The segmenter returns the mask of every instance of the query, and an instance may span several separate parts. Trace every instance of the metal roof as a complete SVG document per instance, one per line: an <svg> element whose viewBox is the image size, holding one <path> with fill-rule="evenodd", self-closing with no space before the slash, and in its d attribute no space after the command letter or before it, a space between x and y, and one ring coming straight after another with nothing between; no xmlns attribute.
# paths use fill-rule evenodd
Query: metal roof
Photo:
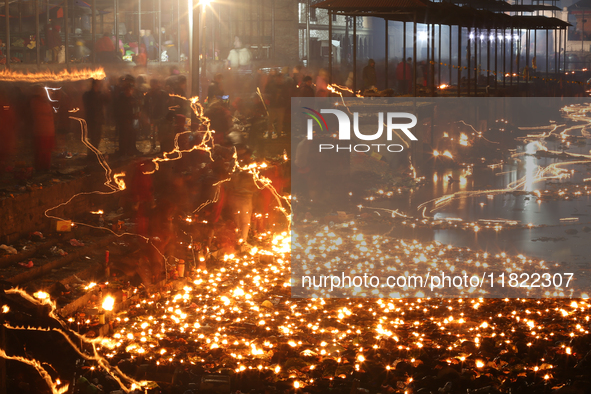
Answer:
<svg viewBox="0 0 591 394"><path fill-rule="evenodd" d="M356 0L325 0L311 6L313 7L325 9L332 9L342 11L361 11L365 12L370 11L390 11L394 9L422 8L427 7L429 0L366 0L362 1Z"/></svg>
<svg viewBox="0 0 591 394"><path fill-rule="evenodd" d="M524 12L547 11L560 11L561 9L555 5L537 4L511 4L502 0L445 0L457 5L465 5L473 8L499 12Z"/></svg>
<svg viewBox="0 0 591 394"><path fill-rule="evenodd" d="M451 25L467 27L475 27L481 29L504 29L508 28L525 29L555 29L570 26L570 24L559 19L542 16L534 16L510 15L506 13L466 6L460 6L447 2L432 2L428 0L365 0L362 5L358 0L325 0L313 6L317 8L328 9L343 15L376 17L394 21L412 22L416 20L417 23ZM482 3L495 3L510 5L503 1L477 0Z"/></svg>

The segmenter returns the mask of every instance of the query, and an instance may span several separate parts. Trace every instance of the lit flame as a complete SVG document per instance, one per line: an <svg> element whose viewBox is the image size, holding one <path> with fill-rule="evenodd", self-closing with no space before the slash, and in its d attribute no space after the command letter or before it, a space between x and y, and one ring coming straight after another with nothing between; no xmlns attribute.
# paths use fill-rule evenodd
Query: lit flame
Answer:
<svg viewBox="0 0 591 394"><path fill-rule="evenodd" d="M102 308L107 311L112 311L114 306L115 299L111 296L109 295L105 297L102 304Z"/></svg>
<svg viewBox="0 0 591 394"><path fill-rule="evenodd" d="M34 295L37 299L42 300L47 300L49 299L49 295L47 292L41 291L37 291L39 292L34 293Z"/></svg>
<svg viewBox="0 0 591 394"><path fill-rule="evenodd" d="M31 83L67 81L78 81L92 79L101 80L107 78L103 68L101 68L94 70L87 69L71 71L66 70L56 73L48 71L44 72L30 73L25 74L20 72L9 70L0 70L0 81L17 82L27 82Z"/></svg>

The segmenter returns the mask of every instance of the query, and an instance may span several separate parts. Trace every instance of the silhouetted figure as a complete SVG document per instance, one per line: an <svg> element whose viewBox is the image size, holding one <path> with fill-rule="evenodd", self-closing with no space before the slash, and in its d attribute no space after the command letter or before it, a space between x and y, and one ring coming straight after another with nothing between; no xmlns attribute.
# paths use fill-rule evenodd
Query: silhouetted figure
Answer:
<svg viewBox="0 0 591 394"><path fill-rule="evenodd" d="M363 85L364 89L371 89L376 87L377 83L377 79L375 67L375 61L369 58L367 66L365 66L362 73L363 77Z"/></svg>
<svg viewBox="0 0 591 394"><path fill-rule="evenodd" d="M33 95L31 99L31 107L33 119L33 129L35 149L35 167L37 171L48 171L51 167L51 156L55 143L54 111L52 106L42 85L36 85L33 89Z"/></svg>
<svg viewBox="0 0 591 394"><path fill-rule="evenodd" d="M93 78L90 90L84 93L83 98L84 107L87 126L87 132L88 142L98 150L102 137L102 128L105 122L105 107L108 100L106 95L102 91L102 81L94 79ZM89 149L88 156L90 160L95 155L93 155Z"/></svg>

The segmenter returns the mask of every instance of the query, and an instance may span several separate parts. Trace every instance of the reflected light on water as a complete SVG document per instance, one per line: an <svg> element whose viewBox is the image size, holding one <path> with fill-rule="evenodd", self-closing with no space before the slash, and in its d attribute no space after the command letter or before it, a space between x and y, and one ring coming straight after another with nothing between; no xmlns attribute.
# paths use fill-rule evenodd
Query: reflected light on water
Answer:
<svg viewBox="0 0 591 394"><path fill-rule="evenodd" d="M536 179L536 175L538 170L537 159L533 156L526 156L524 162L525 175L524 190L527 191L532 191L535 189L533 187ZM532 155L536 153L538 149L538 142L529 142L525 147L525 151L528 155Z"/></svg>

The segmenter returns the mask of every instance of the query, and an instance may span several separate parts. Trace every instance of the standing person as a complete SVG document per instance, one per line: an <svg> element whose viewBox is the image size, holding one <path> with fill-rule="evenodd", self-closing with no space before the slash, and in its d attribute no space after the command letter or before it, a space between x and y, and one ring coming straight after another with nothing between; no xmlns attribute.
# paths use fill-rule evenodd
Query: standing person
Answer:
<svg viewBox="0 0 591 394"><path fill-rule="evenodd" d="M208 88L207 99L210 104L216 100L221 100L224 95L223 84L223 76L221 73L217 73L214 77L213 81Z"/></svg>
<svg viewBox="0 0 591 394"><path fill-rule="evenodd" d="M91 89L83 94L83 102L87 127L87 132L88 142L98 150L102 136L102 128L105 122L105 106L107 102L107 97L102 91L102 80L92 79L91 85ZM92 152L89 149L87 157L89 159L93 158Z"/></svg>
<svg viewBox="0 0 591 394"><path fill-rule="evenodd" d="M398 65L396 69L396 75L398 92L403 95L409 93L411 89L410 88L412 84L411 82L412 78L412 70L410 64L413 59L409 57L405 62L404 58Z"/></svg>
<svg viewBox="0 0 591 394"><path fill-rule="evenodd" d="M232 126L232 116L226 104L218 100L210 104L204 114L208 118L210 119L210 130L214 131L213 138L215 145L225 145L227 142L227 137Z"/></svg>
<svg viewBox="0 0 591 394"><path fill-rule="evenodd" d="M289 105L290 99L285 84L284 79L282 74L278 73L267 83L265 90L269 104L268 109L269 113L268 126L269 130L274 130L277 136L282 135L284 130L283 131L284 118L286 109Z"/></svg>
<svg viewBox="0 0 591 394"><path fill-rule="evenodd" d="M300 65L296 65L292 70L292 74L291 78L292 78L296 87L300 87L303 82L304 74L303 76L302 70L302 66Z"/></svg>
<svg viewBox="0 0 591 394"><path fill-rule="evenodd" d="M313 87L312 79L313 78L309 76L305 76L301 85L299 88L298 96L301 97L315 97L315 92Z"/></svg>
<svg viewBox="0 0 591 394"><path fill-rule="evenodd" d="M288 67L284 67L282 70L282 74L284 75L284 81L289 97L294 97L297 90L298 86L295 82L295 80L290 76Z"/></svg>
<svg viewBox="0 0 591 394"><path fill-rule="evenodd" d="M115 46L108 32L105 32L102 37L95 42L94 48L96 59L96 61L100 63L105 62L112 62L117 60L117 56L114 54Z"/></svg>
<svg viewBox="0 0 591 394"><path fill-rule="evenodd" d="M130 156L137 155L139 152L136 147L136 125L138 118L137 100L134 94L134 79L130 76L126 76L123 81L122 91L119 96L115 114L116 118L117 126L119 130L119 154L126 156Z"/></svg>
<svg viewBox="0 0 591 394"><path fill-rule="evenodd" d="M149 122L152 130L152 148L155 149L155 142L156 138L160 139L164 136L165 130L166 117L168 110L169 95L161 87L160 81L156 79L150 79L150 90L145 95L143 108L148 117ZM164 148L162 142L159 150L163 151Z"/></svg>
<svg viewBox="0 0 591 394"><path fill-rule="evenodd" d="M9 165L11 160L15 157L16 152L17 134L17 119L16 106L11 101L7 91L3 88L0 88L0 141L3 141L0 145L0 174L1 176Z"/></svg>
<svg viewBox="0 0 591 394"><path fill-rule="evenodd" d="M33 130L35 149L35 169L38 171L49 171L51 167L51 156L55 143L54 111L52 106L42 85L36 85L33 89L33 95L31 99L31 106L33 121Z"/></svg>
<svg viewBox="0 0 591 394"><path fill-rule="evenodd" d="M150 60L157 60L157 45L154 38L151 33L151 30L145 30L145 33L142 38L143 43L145 46L147 53L147 58Z"/></svg>
<svg viewBox="0 0 591 394"><path fill-rule="evenodd" d="M56 29L56 27L49 26L47 32L47 45L52 52L52 63L58 63L58 57L60 49L62 42L61 37L59 33Z"/></svg>
<svg viewBox="0 0 591 394"><path fill-rule="evenodd" d="M171 40L167 40L166 42L165 40L163 47L164 47L162 52L166 54L166 56L160 55L164 57L162 57L162 61L175 62L179 62L179 56L178 49Z"/></svg>
<svg viewBox="0 0 591 394"><path fill-rule="evenodd" d="M298 87L295 82L293 78L289 74L289 67L284 67L281 74L284 74L284 84L288 102L285 106L283 122L283 130L291 130L291 108L290 103L292 97L296 97L298 92Z"/></svg>
<svg viewBox="0 0 591 394"><path fill-rule="evenodd" d="M316 81L316 97L328 97L328 74L325 69L320 69Z"/></svg>
<svg viewBox="0 0 591 394"><path fill-rule="evenodd" d="M376 88L377 83L377 79L375 67L375 61L369 58L367 66L364 67L362 72L363 78L363 86L364 90L368 90Z"/></svg>

